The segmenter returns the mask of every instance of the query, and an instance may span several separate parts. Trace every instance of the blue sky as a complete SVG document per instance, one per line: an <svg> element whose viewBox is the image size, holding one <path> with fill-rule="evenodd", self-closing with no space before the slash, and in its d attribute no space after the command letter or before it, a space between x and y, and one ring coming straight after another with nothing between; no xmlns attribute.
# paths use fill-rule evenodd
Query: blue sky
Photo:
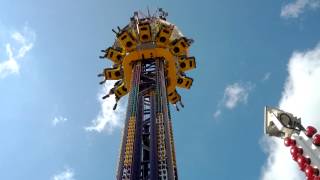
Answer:
<svg viewBox="0 0 320 180"><path fill-rule="evenodd" d="M136 9L146 13L147 6L152 10L161 7L169 12L168 20L178 26L185 35L195 40L190 53L197 58L197 69L189 73L195 80L192 88L188 91L180 90L186 108L179 112L172 111L179 177L184 180L205 179L281 180L284 176L288 180L303 179L297 168L289 158L284 155L290 153L282 149L278 141L263 138L263 106L268 105L279 106L306 119L307 123L320 125L319 121L320 115L315 108L320 106L319 89L320 65L320 4L319 0L279 0L257 1L252 0L236 1L227 0L199 1L142 0L138 1L121 0L115 1L67 1L5 0L0 2L0 145L0 179L13 180L63 180L114 179L120 144L123 110L125 106L125 100L116 112L109 111L112 104L111 100L104 101L98 100L105 89L98 84L100 80L96 76L105 66L110 66L109 62L99 59L100 50L110 46L114 40L114 34L110 29L125 26ZM286 169L281 172L276 170L279 167Z"/></svg>

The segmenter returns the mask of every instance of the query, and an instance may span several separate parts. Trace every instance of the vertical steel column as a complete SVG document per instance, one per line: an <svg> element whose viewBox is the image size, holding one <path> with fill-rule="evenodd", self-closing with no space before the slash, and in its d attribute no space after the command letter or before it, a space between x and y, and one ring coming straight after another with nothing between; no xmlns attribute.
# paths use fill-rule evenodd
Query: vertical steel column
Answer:
<svg viewBox="0 0 320 180"><path fill-rule="evenodd" d="M140 179L145 180L151 179L150 178L150 110L151 106L150 102L150 98L149 94L143 94L143 109L142 128L142 148L141 167L141 175Z"/></svg>
<svg viewBox="0 0 320 180"><path fill-rule="evenodd" d="M151 180L156 179L154 180L158 180L158 162L157 143L157 139L156 114L156 95L154 91L150 94L151 106L151 116L150 139L151 156L150 160L151 160L150 166L151 174Z"/></svg>
<svg viewBox="0 0 320 180"><path fill-rule="evenodd" d="M136 141L137 136L136 131L138 130L136 125L137 113L137 108L138 104L137 104L139 88L140 77L141 67L141 62L138 62L138 63L134 65L133 76L131 82L131 90L129 96L128 104L127 108L127 112L122 142L120 153L120 157L119 161L117 177L118 180L131 180L132 178L133 166L136 164L132 162L133 160L134 154L137 150L134 146L136 145ZM139 136L138 138L137 140L139 140Z"/></svg>
<svg viewBox="0 0 320 180"><path fill-rule="evenodd" d="M117 180L178 180L177 175L174 146L173 141L172 128L167 98L164 59L151 59L147 61L141 61L134 65L133 76L131 82L131 90L129 96L126 120L123 135L120 158L119 162Z"/></svg>
<svg viewBox="0 0 320 180"><path fill-rule="evenodd" d="M132 172L132 180L140 179L141 168L141 164L142 138L142 121L144 108L143 105L143 97L138 91L137 98L137 104L136 115L136 127L134 145L133 163Z"/></svg>
<svg viewBox="0 0 320 180"><path fill-rule="evenodd" d="M171 115L169 105L169 103L167 103L168 116L169 132L171 145L172 155L173 166L174 176L174 180L178 180L178 175L177 168L176 157L174 141L173 131Z"/></svg>
<svg viewBox="0 0 320 180"><path fill-rule="evenodd" d="M161 179L168 179L172 180L174 179L174 175L172 155L172 150L170 140L169 120L169 116L166 88L166 82L164 68L164 60L160 58L157 62L157 96L158 103L157 101L158 107L157 109L158 113L157 121L158 125L157 127L158 139L158 147L159 165L159 175Z"/></svg>
<svg viewBox="0 0 320 180"><path fill-rule="evenodd" d="M142 93L144 96L144 113L143 122L144 120L143 132L144 136L142 154L143 158L142 161L144 166L142 169L142 180L147 180L152 179L158 180L157 171L157 152L155 124L155 109L156 105L155 100L155 94L154 90L155 90L156 81L155 77L157 68L154 60L150 60L144 62L143 67L141 85L141 89L144 89Z"/></svg>

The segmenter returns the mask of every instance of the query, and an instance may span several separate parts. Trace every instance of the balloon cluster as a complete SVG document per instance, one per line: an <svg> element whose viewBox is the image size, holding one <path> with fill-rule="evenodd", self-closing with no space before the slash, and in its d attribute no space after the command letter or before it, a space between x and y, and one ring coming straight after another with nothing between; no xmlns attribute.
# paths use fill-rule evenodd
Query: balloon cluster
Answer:
<svg viewBox="0 0 320 180"><path fill-rule="evenodd" d="M318 167L313 166L312 164L312 160L308 156L304 155L304 151L302 147L297 146L296 140L291 138L292 137L288 137L284 139L284 144L285 146L290 147L290 152L294 161L296 161L301 171L305 172L306 178L308 180L320 180L319 170ZM320 146L320 134L316 134L317 132L316 128L312 127L313 126L308 126L304 132L307 137L312 138L312 143L316 146Z"/></svg>

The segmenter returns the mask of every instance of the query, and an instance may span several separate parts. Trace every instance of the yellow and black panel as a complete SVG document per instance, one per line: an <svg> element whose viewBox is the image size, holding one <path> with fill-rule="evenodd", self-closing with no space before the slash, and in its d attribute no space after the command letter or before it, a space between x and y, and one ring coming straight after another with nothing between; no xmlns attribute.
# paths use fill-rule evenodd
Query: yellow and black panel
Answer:
<svg viewBox="0 0 320 180"><path fill-rule="evenodd" d="M190 45L185 37L181 37L181 38L174 40L170 45L170 50L175 56L179 56L184 55L187 53L188 48Z"/></svg>
<svg viewBox="0 0 320 180"><path fill-rule="evenodd" d="M120 99L120 98L128 93L128 91L127 87L126 87L124 82L122 82L117 88L116 86L115 93L116 99Z"/></svg>
<svg viewBox="0 0 320 180"><path fill-rule="evenodd" d="M132 34L127 31L122 31L117 37L118 40L125 49L125 50L129 52L135 49L136 49L136 47L137 43L135 38L134 38Z"/></svg>
<svg viewBox="0 0 320 180"><path fill-rule="evenodd" d="M125 55L125 51L121 50L118 50L111 47L110 47L106 50L105 55L105 57L109 59L115 63L116 64L120 64Z"/></svg>
<svg viewBox="0 0 320 180"><path fill-rule="evenodd" d="M183 88L190 89L191 85L192 87L193 79L185 76L184 76L177 76L177 87Z"/></svg>
<svg viewBox="0 0 320 180"><path fill-rule="evenodd" d="M156 42L158 46L162 47L162 46L164 47L168 45L170 41L170 37L174 28L174 27L169 25L165 25L163 24L156 37Z"/></svg>
<svg viewBox="0 0 320 180"><path fill-rule="evenodd" d="M173 91L168 94L168 99L170 103L175 104L179 101L181 101L181 97L176 90Z"/></svg>
<svg viewBox="0 0 320 180"><path fill-rule="evenodd" d="M180 57L178 63L179 63L179 67L180 71L184 72L189 70L194 69L196 68L196 64L195 57L190 57L184 58L186 57Z"/></svg>
<svg viewBox="0 0 320 180"><path fill-rule="evenodd" d="M139 26L139 36L140 42L144 43L146 42L150 42L152 40L152 36L150 24L148 23L140 23Z"/></svg>
<svg viewBox="0 0 320 180"><path fill-rule="evenodd" d="M104 69L104 75L106 80L117 80L122 79L123 76L121 71L120 66L119 67L113 68L108 68Z"/></svg>

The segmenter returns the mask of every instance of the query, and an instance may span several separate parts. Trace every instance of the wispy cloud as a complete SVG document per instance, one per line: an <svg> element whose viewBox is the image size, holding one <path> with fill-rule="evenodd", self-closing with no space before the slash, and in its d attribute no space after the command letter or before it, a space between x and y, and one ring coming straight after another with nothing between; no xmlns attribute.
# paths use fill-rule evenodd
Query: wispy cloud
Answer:
<svg viewBox="0 0 320 180"><path fill-rule="evenodd" d="M271 76L271 74L272 73L269 72L265 73L261 81L263 82L269 80Z"/></svg>
<svg viewBox="0 0 320 180"><path fill-rule="evenodd" d="M60 123L63 123L67 121L68 119L65 117L60 116L58 117L54 117L54 119L52 121L52 125L55 126Z"/></svg>
<svg viewBox="0 0 320 180"><path fill-rule="evenodd" d="M245 83L238 82L231 84L227 85L224 91L224 95L222 99L218 105L218 109L215 112L213 116L216 118L220 116L222 112L222 108L226 108L231 110L235 108L239 105L242 104L246 104L248 100L249 94L253 88L254 86L252 83L248 82Z"/></svg>
<svg viewBox="0 0 320 180"><path fill-rule="evenodd" d="M10 74L14 74L18 73L20 68L17 62L13 56L12 48L10 44L8 43L5 45L6 49L6 53L8 57L8 59L3 62L0 62L0 78L3 78Z"/></svg>
<svg viewBox="0 0 320 180"><path fill-rule="evenodd" d="M113 107L116 101L114 95L113 95L108 98L104 100L102 98L103 96L109 92L109 91L113 86L115 82L116 81L107 81L104 86L98 94L98 99L101 108L99 113L96 118L92 121L90 126L86 127L85 128L86 131L92 131L101 132L105 130L110 133L115 129L113 128L122 127L123 121L125 117L126 102L126 98L122 98L118 103L117 109L113 111Z"/></svg>
<svg viewBox="0 0 320 180"><path fill-rule="evenodd" d="M75 180L74 176L74 172L73 170L69 168L65 168L63 171L53 176L52 176L51 180Z"/></svg>
<svg viewBox="0 0 320 180"><path fill-rule="evenodd" d="M251 83L233 83L235 84L228 85L225 89L224 94L223 103L226 108L231 109L235 108L237 105L242 104L246 104L248 99L249 93L252 90L253 86Z"/></svg>
<svg viewBox="0 0 320 180"><path fill-rule="evenodd" d="M279 105L280 108L284 110L292 113L296 116L301 117L303 125L313 125L320 128L320 123L319 119L320 115L319 109L320 105L320 82L319 84L320 76L320 44L313 49L303 52L294 52L289 61L288 68L288 77L284 86L284 90ZM268 155L268 159L265 165L264 165L261 177L262 180L284 180L282 179L290 180L305 179L303 173L298 168L290 156L289 148L284 147L282 140L271 138L267 140L263 140L262 143L265 150L266 148Z"/></svg>
<svg viewBox="0 0 320 180"><path fill-rule="evenodd" d="M214 116L213 114L214 118L218 118L221 114L221 109L217 109L214 114Z"/></svg>
<svg viewBox="0 0 320 180"><path fill-rule="evenodd" d="M312 9L316 9L320 7L320 0L295 0L294 2L287 4L286 5L282 7L281 12L281 17L288 18L296 18L300 16L305 10L309 8Z"/></svg>
<svg viewBox="0 0 320 180"><path fill-rule="evenodd" d="M18 74L20 71L20 66L18 62L25 57L28 52L33 48L36 36L35 32L30 28L30 27L26 26L20 31L15 30L15 31L9 33L9 42L4 42L3 46L5 46L5 53L7 57L8 58L4 60L0 60L0 78L4 78L12 74ZM2 32L2 34L7 34L3 32ZM0 30L4 31L3 28Z"/></svg>

